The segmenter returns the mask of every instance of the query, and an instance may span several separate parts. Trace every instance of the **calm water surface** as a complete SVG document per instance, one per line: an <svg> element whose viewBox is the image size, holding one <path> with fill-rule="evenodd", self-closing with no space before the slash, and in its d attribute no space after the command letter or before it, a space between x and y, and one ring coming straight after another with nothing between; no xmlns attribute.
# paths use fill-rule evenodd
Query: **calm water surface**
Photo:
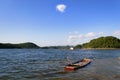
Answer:
<svg viewBox="0 0 120 80"><path fill-rule="evenodd" d="M120 50L76 50L72 51L68 50L48 49L0 49L0 80L120 80ZM64 66L69 63L66 59L67 55L73 62L81 59L85 57L89 57L92 58L92 63L86 67L75 71L64 71Z"/></svg>

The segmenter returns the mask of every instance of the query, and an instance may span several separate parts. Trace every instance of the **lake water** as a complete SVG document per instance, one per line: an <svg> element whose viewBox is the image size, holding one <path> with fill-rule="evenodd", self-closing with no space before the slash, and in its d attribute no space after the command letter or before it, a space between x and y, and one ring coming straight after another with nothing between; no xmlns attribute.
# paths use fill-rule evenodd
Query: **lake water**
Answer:
<svg viewBox="0 0 120 80"><path fill-rule="evenodd" d="M68 50L50 49L0 49L0 80L120 80L120 50L76 50L72 51ZM92 63L86 67L75 71L64 71L64 66L69 63L66 59L67 55L73 62L81 59L85 57L89 57L92 58Z"/></svg>

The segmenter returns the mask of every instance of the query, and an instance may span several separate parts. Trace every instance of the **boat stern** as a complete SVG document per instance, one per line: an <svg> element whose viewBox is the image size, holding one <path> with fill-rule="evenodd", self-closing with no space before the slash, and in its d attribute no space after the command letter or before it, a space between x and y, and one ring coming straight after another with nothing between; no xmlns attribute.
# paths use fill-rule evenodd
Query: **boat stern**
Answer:
<svg viewBox="0 0 120 80"><path fill-rule="evenodd" d="M75 67L69 66L65 66L64 69L67 70L75 70Z"/></svg>

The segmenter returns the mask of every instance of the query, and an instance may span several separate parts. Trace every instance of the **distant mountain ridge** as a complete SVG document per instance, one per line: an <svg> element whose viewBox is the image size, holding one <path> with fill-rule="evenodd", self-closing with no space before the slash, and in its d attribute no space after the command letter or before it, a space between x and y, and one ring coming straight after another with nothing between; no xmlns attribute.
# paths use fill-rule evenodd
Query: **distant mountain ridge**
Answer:
<svg viewBox="0 0 120 80"><path fill-rule="evenodd" d="M120 39L117 38L113 36L107 36L105 37L101 37L91 40L90 42L79 45L74 46L75 49L79 49L83 48L84 49L109 49L120 48Z"/></svg>
<svg viewBox="0 0 120 80"><path fill-rule="evenodd" d="M120 39L117 38L112 36L109 36L105 37L100 37L96 39L91 40L89 43L86 43L82 45L82 48L120 48Z"/></svg>
<svg viewBox="0 0 120 80"><path fill-rule="evenodd" d="M25 48L41 48L39 46L35 44L30 42L26 42L26 43L13 44L9 43L0 43L0 49L7 49L20 48L20 49Z"/></svg>
<svg viewBox="0 0 120 80"><path fill-rule="evenodd" d="M101 37L94 39L87 43L81 44L83 45L78 45L74 46L75 49L86 48L102 48L100 49L104 48L102 49L107 48L120 48L120 39L117 38L112 36L107 36L105 37ZM30 42L26 42L26 43L13 44L9 43L0 43L0 49L14 49L15 48L20 49L24 49L25 48L27 49L30 48L28 49L33 48L48 49L68 49L71 47L69 46L55 46L41 47L35 44Z"/></svg>

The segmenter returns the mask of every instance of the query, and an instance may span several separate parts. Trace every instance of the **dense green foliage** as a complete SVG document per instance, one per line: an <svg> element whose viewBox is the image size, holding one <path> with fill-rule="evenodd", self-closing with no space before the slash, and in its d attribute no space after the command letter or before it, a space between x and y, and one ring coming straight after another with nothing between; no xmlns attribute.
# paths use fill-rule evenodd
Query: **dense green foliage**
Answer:
<svg viewBox="0 0 120 80"><path fill-rule="evenodd" d="M117 38L112 36L108 36L106 37L102 37L95 39L92 40L88 43L83 44L82 47L85 48L120 48L120 39Z"/></svg>
<svg viewBox="0 0 120 80"><path fill-rule="evenodd" d="M77 45L73 48L75 49L79 49L82 48L82 45Z"/></svg>
<svg viewBox="0 0 120 80"><path fill-rule="evenodd" d="M39 46L37 46L37 45L33 43L28 42L26 43L15 44L7 43L2 44L4 43L0 43L0 47L1 49L10 48L39 48Z"/></svg>

